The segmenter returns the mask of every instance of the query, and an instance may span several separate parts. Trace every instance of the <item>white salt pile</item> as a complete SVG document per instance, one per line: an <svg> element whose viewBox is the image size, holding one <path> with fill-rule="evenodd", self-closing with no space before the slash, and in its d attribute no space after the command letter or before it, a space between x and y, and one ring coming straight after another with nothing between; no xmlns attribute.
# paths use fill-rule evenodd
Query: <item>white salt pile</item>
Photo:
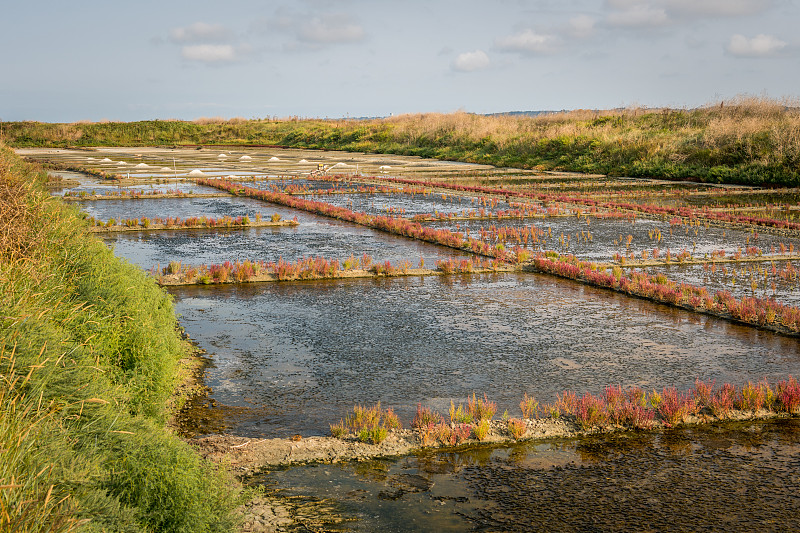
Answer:
<svg viewBox="0 0 800 533"><path fill-rule="evenodd" d="M281 160L277 157L274 156L272 157L267 161L273 162L275 161L279 161Z"/></svg>
<svg viewBox="0 0 800 533"><path fill-rule="evenodd" d="M205 175L202 171L198 169L195 169L188 173L189 176L203 176Z"/></svg>
<svg viewBox="0 0 800 533"><path fill-rule="evenodd" d="M240 161L248 161L253 159L250 156L244 155L239 158Z"/></svg>

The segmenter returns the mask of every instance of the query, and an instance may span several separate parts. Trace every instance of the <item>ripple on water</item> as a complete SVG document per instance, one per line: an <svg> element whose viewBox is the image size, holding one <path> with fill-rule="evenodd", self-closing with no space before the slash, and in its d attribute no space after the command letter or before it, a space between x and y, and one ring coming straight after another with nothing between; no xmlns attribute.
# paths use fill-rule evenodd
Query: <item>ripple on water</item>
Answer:
<svg viewBox="0 0 800 533"><path fill-rule="evenodd" d="M565 390L599 393L606 384L636 385L648 389L672 386L691 388L695 378L740 383L765 376L773 380L800 371L800 350L796 340L539 275L494 275L478 277L415 278L272 284L254 286L175 288L181 321L190 336L211 353L216 363L207 376L216 400L224 404L257 407L270 413L235 420L235 431L256 436L283 436L296 433L323 434L354 405L379 401L394 408L408 425L418 401L446 413L450 400L463 401L472 393L485 393L513 415L524 392L548 402Z"/></svg>

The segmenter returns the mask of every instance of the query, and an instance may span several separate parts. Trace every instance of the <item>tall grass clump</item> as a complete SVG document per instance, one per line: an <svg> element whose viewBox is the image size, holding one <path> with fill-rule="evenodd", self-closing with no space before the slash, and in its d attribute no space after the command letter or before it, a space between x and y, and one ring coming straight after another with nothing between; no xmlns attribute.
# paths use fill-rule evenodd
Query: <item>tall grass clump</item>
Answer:
<svg viewBox="0 0 800 533"><path fill-rule="evenodd" d="M9 150L0 144L0 321L0 526L0 531L227 531L232 527L236 493L226 474L213 468L166 428L168 400L174 388L177 362L187 353L176 332L176 320L170 298L140 269L120 260L98 240L90 236L77 210L48 195L42 186L47 176L38 168L23 163Z"/></svg>

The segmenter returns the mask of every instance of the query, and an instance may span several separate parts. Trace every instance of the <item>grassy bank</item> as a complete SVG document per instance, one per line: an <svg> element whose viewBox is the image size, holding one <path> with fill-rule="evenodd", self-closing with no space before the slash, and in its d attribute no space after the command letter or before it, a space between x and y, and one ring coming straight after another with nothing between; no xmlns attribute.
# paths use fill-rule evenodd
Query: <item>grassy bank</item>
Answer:
<svg viewBox="0 0 800 533"><path fill-rule="evenodd" d="M800 111L795 103L755 98L741 98L693 110L635 109L604 111L577 111L536 116L484 116L465 113L404 115L376 120L244 120L150 121L130 123L96 123L50 124L30 122L3 123L7 144L18 147L45 146L119 146L197 144L247 144L404 154L522 168L533 168L673 179L691 179L705 182L800 186Z"/></svg>
<svg viewBox="0 0 800 533"><path fill-rule="evenodd" d="M139 269L116 258L100 241L89 236L77 210L49 196L42 186L47 176L39 169L20 161L7 147L0 145L0 340L0 531L224 531L230 529L235 495L226 476L202 461L192 449L165 429L167 401L175 386L176 364L187 352L176 333L176 321L170 297Z"/></svg>

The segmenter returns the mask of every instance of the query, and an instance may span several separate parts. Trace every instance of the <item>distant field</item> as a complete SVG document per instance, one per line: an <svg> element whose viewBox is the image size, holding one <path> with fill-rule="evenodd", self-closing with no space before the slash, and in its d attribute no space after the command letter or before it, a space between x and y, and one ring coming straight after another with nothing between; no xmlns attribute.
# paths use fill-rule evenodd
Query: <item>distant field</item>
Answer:
<svg viewBox="0 0 800 533"><path fill-rule="evenodd" d="M358 120L280 119L200 119L193 121L162 120L127 123L89 123L55 124L32 122L2 123L5 142L14 147L224 145L259 145L412 155L525 169L558 170L625 176L775 186L800 186L800 108L790 102L753 98L742 98L694 110L654 109L631 109L603 111L583 110L534 116L508 115L485 116L466 113L404 115L382 119Z"/></svg>

